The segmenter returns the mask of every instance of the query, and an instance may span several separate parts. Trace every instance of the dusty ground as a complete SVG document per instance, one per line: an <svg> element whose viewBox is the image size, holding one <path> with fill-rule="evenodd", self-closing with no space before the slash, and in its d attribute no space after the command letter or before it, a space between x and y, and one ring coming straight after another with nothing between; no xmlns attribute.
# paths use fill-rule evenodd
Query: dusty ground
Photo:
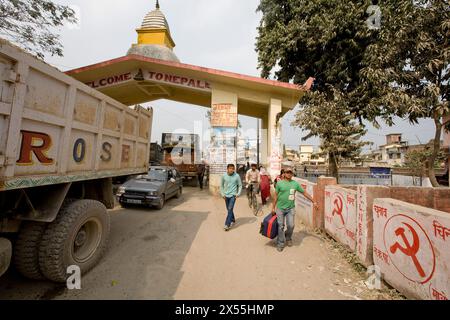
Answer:
<svg viewBox="0 0 450 320"><path fill-rule="evenodd" d="M82 290L69 291L63 286L45 282L35 282L23 279L12 268L0 281L0 299L390 299L396 297L385 290L381 292L368 290L363 282L366 278L363 272L358 272L345 256L342 250L323 235L306 232L302 226L295 227L294 246L278 253L273 242L258 234L261 217L254 217L248 208L244 197L238 200L236 208L237 224L232 230L224 233L225 207L223 200L211 197L206 191L185 188L185 194L179 199L170 200L162 211L147 209L122 209L118 207L110 212L112 219L110 247L102 262L92 271L82 278Z"/></svg>

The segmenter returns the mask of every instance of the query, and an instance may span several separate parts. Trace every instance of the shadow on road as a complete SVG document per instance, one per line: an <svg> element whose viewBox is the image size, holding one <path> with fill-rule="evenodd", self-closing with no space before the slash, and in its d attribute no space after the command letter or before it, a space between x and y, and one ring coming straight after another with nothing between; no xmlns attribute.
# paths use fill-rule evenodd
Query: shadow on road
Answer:
<svg viewBox="0 0 450 320"><path fill-rule="evenodd" d="M56 284L46 281L32 281L24 278L12 267L0 280L0 299L27 299L31 300L70 299L173 299L183 275L182 266L201 225L207 218L209 211L188 211L177 207L185 202L181 199L171 199L162 210L155 210L147 208L133 208L127 209L117 208L111 212L111 231L108 249L101 263L90 272L82 277L82 289L69 291L64 284Z"/></svg>

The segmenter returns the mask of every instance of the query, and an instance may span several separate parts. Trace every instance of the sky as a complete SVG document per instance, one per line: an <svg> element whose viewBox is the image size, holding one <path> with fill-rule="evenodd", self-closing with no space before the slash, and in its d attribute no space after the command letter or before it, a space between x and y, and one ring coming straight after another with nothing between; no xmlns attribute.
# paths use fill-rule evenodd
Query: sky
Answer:
<svg viewBox="0 0 450 320"><path fill-rule="evenodd" d="M260 77L257 67L257 54L254 48L261 14L255 12L260 0L160 0L161 9L165 15L170 26L172 37L176 44L175 52L181 62L196 65ZM123 56L137 39L135 29L139 27L145 15L155 8L155 0L57 0L54 2L72 6L79 17L78 25L66 26L60 29L62 43L64 47L64 57L46 57L47 62L64 71ZM150 103L154 110L154 121L151 141L160 141L162 132L194 132L195 127L200 125L205 129L209 127L205 108L163 100ZM403 138L411 144L428 142L434 135L434 126L431 120L421 121L419 125L411 126L406 120L396 119L394 128L383 126L380 131L368 125L369 132L363 139L373 142L373 150L385 143L385 135L391 133L403 133ZM304 141L300 139L307 134L300 129L289 126L295 116L295 110L290 112L282 119L283 137L282 141L287 147L296 148L301 144L318 146L321 142L314 138ZM243 131L249 133L250 139L254 139L257 119L240 116Z"/></svg>

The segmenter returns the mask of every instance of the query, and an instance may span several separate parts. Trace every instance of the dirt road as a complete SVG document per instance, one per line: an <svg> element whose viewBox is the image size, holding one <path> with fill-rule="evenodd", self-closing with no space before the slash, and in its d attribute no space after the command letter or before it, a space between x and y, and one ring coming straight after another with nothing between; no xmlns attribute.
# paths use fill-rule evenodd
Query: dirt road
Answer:
<svg viewBox="0 0 450 320"><path fill-rule="evenodd" d="M169 201L164 209L160 211L149 209L123 209L119 207L111 211L112 223L109 249L101 263L92 271L82 278L82 289L70 291L63 286L45 282L34 282L22 278L13 269L0 279L0 299L373 299L379 296L362 284L365 277L357 273L330 242L319 235L305 232L300 225L296 227L293 246L280 253L276 249L273 242L258 234L261 217L255 218L248 208L244 197L239 199L236 206L237 224L228 232L224 232L225 206L222 199L211 197L207 191L186 188L183 197Z"/></svg>

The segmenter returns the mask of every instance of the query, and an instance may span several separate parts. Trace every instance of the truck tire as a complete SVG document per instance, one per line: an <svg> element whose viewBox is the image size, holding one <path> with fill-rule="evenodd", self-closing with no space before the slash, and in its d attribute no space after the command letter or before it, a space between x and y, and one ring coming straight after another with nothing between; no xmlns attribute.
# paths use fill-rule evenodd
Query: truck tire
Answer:
<svg viewBox="0 0 450 320"><path fill-rule="evenodd" d="M34 280L41 280L46 279L40 271L39 262L39 249L42 237L47 227L47 223L31 222L26 222L22 224L14 249L14 264L18 272L25 277Z"/></svg>
<svg viewBox="0 0 450 320"><path fill-rule="evenodd" d="M77 200L68 204L61 209L55 221L49 224L43 235L39 253L39 263L42 274L48 279L55 282L65 282L68 276L67 271L67 267L74 265L78 266L83 274L87 273L99 262L107 247L110 229L110 219L106 207L100 202L93 200Z"/></svg>

